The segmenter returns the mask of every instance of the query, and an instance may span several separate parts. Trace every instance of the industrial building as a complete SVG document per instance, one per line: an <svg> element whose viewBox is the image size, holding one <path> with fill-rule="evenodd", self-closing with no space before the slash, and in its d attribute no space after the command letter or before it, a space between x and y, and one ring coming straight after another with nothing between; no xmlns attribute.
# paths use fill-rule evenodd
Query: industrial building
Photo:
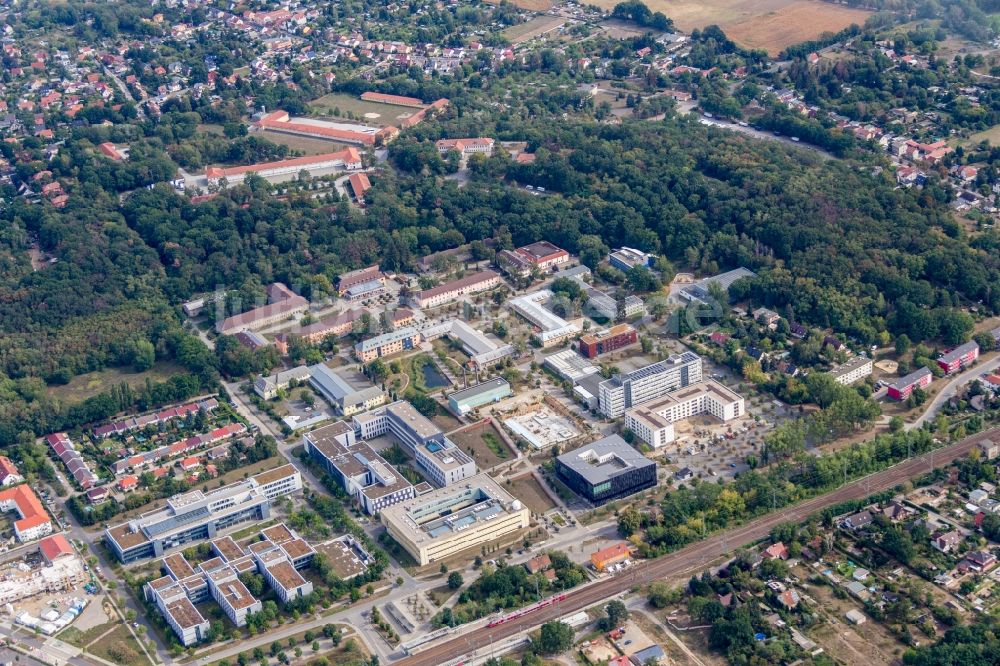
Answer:
<svg viewBox="0 0 1000 666"><path fill-rule="evenodd" d="M538 329L535 334L543 347L552 346L579 333L581 329L576 325L568 322L544 307L545 303L549 302L553 295L550 290L544 289L533 293L511 299L508 304L514 311Z"/></svg>
<svg viewBox="0 0 1000 666"><path fill-rule="evenodd" d="M160 556L172 549L192 543L214 538L222 531L247 521L266 520L270 515L270 502L277 498L303 489L300 473L289 464L205 493L200 490L193 490L167 499L165 507L145 513L127 522L108 527L103 537L111 551L124 564Z"/></svg>
<svg viewBox="0 0 1000 666"><path fill-rule="evenodd" d="M657 480L656 465L627 443L619 435L615 434L556 457L556 467L559 477L575 492L595 505L599 505L631 495L656 485Z"/></svg>
<svg viewBox="0 0 1000 666"><path fill-rule="evenodd" d="M493 378L476 385L451 393L448 397L450 409L457 414L463 415L481 406L499 401L513 394L510 385L504 378Z"/></svg>
<svg viewBox="0 0 1000 666"><path fill-rule="evenodd" d="M595 358L601 355L618 350L638 342L638 336L636 331L630 324L619 324L608 329L582 335L579 341L579 353L588 358Z"/></svg>
<svg viewBox="0 0 1000 666"><path fill-rule="evenodd" d="M698 414L709 413L724 422L740 417L746 412L743 398L723 385L713 380L707 380L678 390L629 410L625 414L625 426L644 442L657 449L675 440L674 423Z"/></svg>
<svg viewBox="0 0 1000 666"><path fill-rule="evenodd" d="M304 433L303 439L307 453L338 481L348 495L357 501L363 510L370 515L377 514L386 507L415 497L416 493L411 483L396 470L366 443L355 438L355 429L341 421Z"/></svg>
<svg viewBox="0 0 1000 666"><path fill-rule="evenodd" d="M529 527L530 511L484 472L467 479L462 483L439 489L408 501L388 507L380 513L381 520L390 535L422 566L446 559L462 552L478 552L484 546L518 538L521 532Z"/></svg>
<svg viewBox="0 0 1000 666"><path fill-rule="evenodd" d="M831 370L830 374L836 382L842 385L850 385L871 375L873 371L873 363L872 359L864 356L856 356L847 362Z"/></svg>
<svg viewBox="0 0 1000 666"><path fill-rule="evenodd" d="M689 351L671 355L668 359L652 364L631 372L617 375L600 383L598 387L598 406L602 414L609 418L621 417L627 409L662 396L674 390L702 381L702 361L698 355Z"/></svg>

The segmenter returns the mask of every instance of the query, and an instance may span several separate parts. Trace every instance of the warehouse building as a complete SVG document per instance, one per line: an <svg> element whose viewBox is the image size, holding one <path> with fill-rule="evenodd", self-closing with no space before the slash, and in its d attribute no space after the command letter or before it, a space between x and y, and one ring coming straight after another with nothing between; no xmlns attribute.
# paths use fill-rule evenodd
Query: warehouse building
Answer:
<svg viewBox="0 0 1000 666"><path fill-rule="evenodd" d="M460 484L439 489L383 510L379 515L389 534L422 566L449 558L463 552L478 552L485 546L515 540L529 526L530 510L484 473L471 477Z"/></svg>
<svg viewBox="0 0 1000 666"><path fill-rule="evenodd" d="M724 422L737 418L745 414L744 398L714 380L707 380L678 390L625 412L625 426L644 442L655 448L659 448L675 440L674 423L698 414L709 413Z"/></svg>
<svg viewBox="0 0 1000 666"><path fill-rule="evenodd" d="M575 492L595 505L599 505L631 495L656 485L657 480L656 465L627 443L619 435L615 434L556 457L556 467L559 477Z"/></svg>
<svg viewBox="0 0 1000 666"><path fill-rule="evenodd" d="M510 385L504 378L494 378L462 390L454 392L448 396L450 409L457 414L463 415L481 406L499 401L513 394Z"/></svg>
<svg viewBox="0 0 1000 666"><path fill-rule="evenodd" d="M667 359L625 374L620 374L601 382L598 388L598 403L600 411L609 418L621 417L627 409L662 396L674 390L702 381L702 365L701 358L693 352L687 351L679 354L673 354Z"/></svg>

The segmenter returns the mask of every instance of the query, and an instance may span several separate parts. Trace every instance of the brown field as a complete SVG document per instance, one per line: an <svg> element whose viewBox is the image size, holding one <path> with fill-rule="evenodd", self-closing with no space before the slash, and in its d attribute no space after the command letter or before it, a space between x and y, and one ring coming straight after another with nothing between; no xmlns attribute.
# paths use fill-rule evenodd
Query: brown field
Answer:
<svg viewBox="0 0 1000 666"><path fill-rule="evenodd" d="M492 425L491 425L484 428L473 427L459 432L453 432L448 436L460 449L469 454L475 459L477 466L480 470L488 470L501 463L512 459L514 456Z"/></svg>
<svg viewBox="0 0 1000 666"><path fill-rule="evenodd" d="M514 497L520 500L535 514L543 514L556 506L549 496L539 484L533 475L528 474L512 480L507 489Z"/></svg>
<svg viewBox="0 0 1000 666"><path fill-rule="evenodd" d="M552 7L553 3L551 0L512 0L512 4L521 9L529 11L546 11ZM499 4L499 0L486 0L490 4Z"/></svg>
<svg viewBox="0 0 1000 666"><path fill-rule="evenodd" d="M264 130L255 134L278 144L287 146L292 150L300 151L306 155L314 155L340 151L347 147L347 145L331 141Z"/></svg>
<svg viewBox="0 0 1000 666"><path fill-rule="evenodd" d="M538 16L524 23L512 26L503 30L502 34L513 44L517 44L525 42L556 29L565 23L565 19L559 17L547 16Z"/></svg>
<svg viewBox="0 0 1000 666"><path fill-rule="evenodd" d="M687 31L713 24L719 25L730 38L745 47L766 49L770 54L776 54L789 45L816 38L825 32L836 32L854 23L862 24L871 13L817 0L712 0L705 2L690 0L648 0L647 5L652 11L662 11L682 30ZM595 0L594 4L609 11L618 0Z"/></svg>

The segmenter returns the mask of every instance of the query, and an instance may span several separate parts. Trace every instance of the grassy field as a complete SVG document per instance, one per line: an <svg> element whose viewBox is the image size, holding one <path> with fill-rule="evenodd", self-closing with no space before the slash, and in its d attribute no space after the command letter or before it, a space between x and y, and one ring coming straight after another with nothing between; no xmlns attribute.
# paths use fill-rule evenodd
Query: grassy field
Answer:
<svg viewBox="0 0 1000 666"><path fill-rule="evenodd" d="M88 652L100 658L121 666L137 666L148 662L140 647L125 625L119 625L114 631L88 647Z"/></svg>
<svg viewBox="0 0 1000 666"><path fill-rule="evenodd" d="M511 459L512 453L491 425L484 428L472 428L459 432L454 433L449 436L459 448L473 456L479 468L483 470L488 470L500 463Z"/></svg>
<svg viewBox="0 0 1000 666"><path fill-rule="evenodd" d="M513 479L508 488L509 492L515 497L523 502L533 513L542 514L556 506L549 496L540 485L533 475L529 474Z"/></svg>
<svg viewBox="0 0 1000 666"><path fill-rule="evenodd" d="M47 394L51 397L62 401L73 402L84 400L123 382L127 382L130 386L138 388L143 386L147 378L155 382L163 381L175 374L186 372L181 366L171 363L156 363L150 370L140 373L132 372L128 369L114 368L82 374L75 377L67 384L60 386L51 386L46 389Z"/></svg>
<svg viewBox="0 0 1000 666"><path fill-rule="evenodd" d="M524 23L508 27L501 33L513 44L522 43L548 32L556 29L565 23L565 19L559 17L547 16L538 16Z"/></svg>
<svg viewBox="0 0 1000 666"><path fill-rule="evenodd" d="M1000 125L997 125L987 130L970 135L969 139L963 143L975 145L983 141L988 141L992 146L996 146L1000 145Z"/></svg>
<svg viewBox="0 0 1000 666"><path fill-rule="evenodd" d="M687 31L713 24L719 25L729 37L744 47L765 49L773 55L789 45L816 38L825 32L836 32L854 23L862 24L871 13L817 0L663 0L649 0L645 3L653 11L662 11L682 30ZM595 0L594 4L606 10L613 9L618 0Z"/></svg>
<svg viewBox="0 0 1000 666"><path fill-rule="evenodd" d="M311 104L312 109L334 118L348 118L348 113L352 113L357 120L364 120L367 124L378 126L392 125L414 114L420 109L363 100L353 96L335 93L331 93L315 100ZM334 115L334 109L339 109L340 116ZM368 114L377 114L372 117Z"/></svg>
<svg viewBox="0 0 1000 666"><path fill-rule="evenodd" d="M314 155L340 151L346 148L348 144L302 136L298 136L265 130L254 134L278 144L287 146L293 150L300 151L306 155Z"/></svg>

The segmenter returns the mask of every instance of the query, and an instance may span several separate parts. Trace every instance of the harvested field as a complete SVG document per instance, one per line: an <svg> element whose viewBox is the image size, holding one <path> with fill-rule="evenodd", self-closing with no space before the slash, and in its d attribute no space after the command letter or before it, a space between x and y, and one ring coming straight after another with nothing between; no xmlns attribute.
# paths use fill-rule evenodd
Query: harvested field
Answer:
<svg viewBox="0 0 1000 666"><path fill-rule="evenodd" d="M335 152L345 149L349 145L331 141L264 130L254 134L278 144L287 146L294 151L299 151L305 155L314 155Z"/></svg>
<svg viewBox="0 0 1000 666"><path fill-rule="evenodd" d="M532 474L528 474L512 480L511 484L507 486L507 490L515 497L520 500L534 513L543 514L556 506L549 496Z"/></svg>
<svg viewBox="0 0 1000 666"><path fill-rule="evenodd" d="M529 11L546 11L552 7L553 3L551 0L511 0L515 6L521 9ZM486 0L490 4L499 4L499 0Z"/></svg>
<svg viewBox="0 0 1000 666"><path fill-rule="evenodd" d="M517 44L525 42L542 35L556 30L565 23L565 19L559 17L547 16L538 16L524 23L512 26L506 29L501 33L513 44Z"/></svg>
<svg viewBox="0 0 1000 666"><path fill-rule="evenodd" d="M764 49L775 55L789 45L816 38L826 32L836 32L854 23L863 24L871 12L815 0L710 0L706 2L691 0L648 0L647 5L653 11L661 11L673 20L677 27L686 31L715 24L722 28L729 37L744 47ZM609 10L617 4L617 0L594 0L597 6Z"/></svg>

